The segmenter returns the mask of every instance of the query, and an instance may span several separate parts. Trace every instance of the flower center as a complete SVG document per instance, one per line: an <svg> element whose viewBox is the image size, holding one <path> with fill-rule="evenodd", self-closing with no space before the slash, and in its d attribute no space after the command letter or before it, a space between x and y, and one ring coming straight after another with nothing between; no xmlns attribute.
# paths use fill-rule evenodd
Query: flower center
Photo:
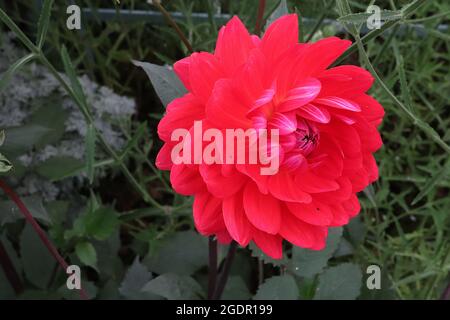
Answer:
<svg viewBox="0 0 450 320"><path fill-rule="evenodd" d="M296 138L296 148L301 150L305 157L312 152L318 144L320 136L319 132L315 126L307 121L303 120L298 120L298 125L297 129L294 134Z"/></svg>

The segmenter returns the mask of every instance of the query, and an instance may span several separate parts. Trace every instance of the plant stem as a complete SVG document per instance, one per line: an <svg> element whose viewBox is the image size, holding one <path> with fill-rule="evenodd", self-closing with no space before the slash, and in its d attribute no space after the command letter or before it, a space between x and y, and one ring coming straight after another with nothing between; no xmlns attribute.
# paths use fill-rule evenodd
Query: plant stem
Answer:
<svg viewBox="0 0 450 320"><path fill-rule="evenodd" d="M257 18L255 28L255 34L259 36L261 32L263 21L265 8L266 4L266 0L259 0L259 4L257 14Z"/></svg>
<svg viewBox="0 0 450 320"><path fill-rule="evenodd" d="M3 244L0 239L0 264L4 271L4 273L14 291L16 295L20 295L24 290L23 285L19 276Z"/></svg>
<svg viewBox="0 0 450 320"><path fill-rule="evenodd" d="M217 241L214 236L210 236L212 237L209 237L209 269L208 290L208 300L212 299L216 286L217 276Z"/></svg>
<svg viewBox="0 0 450 320"><path fill-rule="evenodd" d="M185 45L190 53L194 51L192 46L189 41L184 34L182 30L181 30L176 22L161 4L160 0L153 0L153 3L166 19L168 23L172 26L178 35L181 40Z"/></svg>
<svg viewBox="0 0 450 320"><path fill-rule="evenodd" d="M4 181L0 180L0 187L11 200L16 204L20 211L24 216L26 220L33 228L45 246L61 267L65 273L69 266L62 256L61 256L56 248L48 238L44 231L37 222L32 215L20 198ZM83 289L80 290L80 295L82 299L87 299L87 295Z"/></svg>
<svg viewBox="0 0 450 320"><path fill-rule="evenodd" d="M233 241L232 241L229 246L228 254L224 263L222 272L221 272L217 286L212 297L213 300L220 300L221 297L227 282L232 264L237 248L237 242Z"/></svg>
<svg viewBox="0 0 450 320"><path fill-rule="evenodd" d="M258 283L260 287L264 281L264 264L263 262L259 257L257 261L258 263Z"/></svg>

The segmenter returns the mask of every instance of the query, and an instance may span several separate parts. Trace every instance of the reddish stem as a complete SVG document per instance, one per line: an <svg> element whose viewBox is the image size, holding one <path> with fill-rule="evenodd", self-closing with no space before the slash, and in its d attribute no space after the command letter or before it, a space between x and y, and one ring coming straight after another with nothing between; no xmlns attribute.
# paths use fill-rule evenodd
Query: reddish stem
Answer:
<svg viewBox="0 0 450 320"><path fill-rule="evenodd" d="M259 0L259 4L257 13L257 17L255 29L255 34L259 36L261 32L263 21L264 13L266 4L266 0Z"/></svg>
<svg viewBox="0 0 450 320"><path fill-rule="evenodd" d="M27 222L30 223L33 228L40 238L43 243L51 254L59 264L65 273L69 266L62 256L61 256L56 248L48 238L46 234L34 218L23 202L20 198L4 181L0 180L0 187L5 193L17 206L21 212L24 216ZM85 291L82 288L80 291L80 295L82 299L88 299Z"/></svg>
<svg viewBox="0 0 450 320"><path fill-rule="evenodd" d="M24 290L23 285L19 276L5 248L0 239L0 264L3 269L5 275L14 291L15 291L16 295L20 295Z"/></svg>

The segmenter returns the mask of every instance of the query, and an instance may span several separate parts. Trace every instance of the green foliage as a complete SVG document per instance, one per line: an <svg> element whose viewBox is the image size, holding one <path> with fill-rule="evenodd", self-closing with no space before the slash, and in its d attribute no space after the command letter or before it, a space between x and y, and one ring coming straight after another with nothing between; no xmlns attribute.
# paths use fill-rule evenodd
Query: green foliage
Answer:
<svg viewBox="0 0 450 320"><path fill-rule="evenodd" d="M341 240L342 232L342 228L335 228L329 230L329 234L327 239L327 243L325 249L319 251L311 250L295 247L292 250L292 258L290 263L290 267L293 273L299 276L308 278L313 276L321 272L327 265L328 261L332 256L337 249Z"/></svg>
<svg viewBox="0 0 450 320"><path fill-rule="evenodd" d="M282 276L275 276L266 280L259 288L253 300L297 300L299 296L298 288L295 280L292 276L288 275Z"/></svg>
<svg viewBox="0 0 450 320"><path fill-rule="evenodd" d="M354 264L347 263L334 267L332 267L324 271L319 278L319 283L314 298L318 300L349 300L356 299L360 293L362 282L362 275L359 267Z"/></svg>
<svg viewBox="0 0 450 320"><path fill-rule="evenodd" d="M168 273L160 276L148 282L142 289L142 291L147 292L160 296L169 300L196 300L205 296L199 284L192 278L188 276Z"/></svg>
<svg viewBox="0 0 450 320"><path fill-rule="evenodd" d="M165 66L160 66L153 64L145 62L133 61L136 66L143 68L150 80L155 90L164 106L167 106L170 102L176 98L183 96L186 92L186 90L181 82L175 74L174 71Z"/></svg>
<svg viewBox="0 0 450 320"><path fill-rule="evenodd" d="M169 272L179 274L188 275L192 274L201 267L207 264L207 254L208 250L207 246L207 242L205 238L191 231L186 231L184 232L178 232L160 244L159 248L155 249L153 253L146 257L144 264L153 272L160 274L165 272Z"/></svg>

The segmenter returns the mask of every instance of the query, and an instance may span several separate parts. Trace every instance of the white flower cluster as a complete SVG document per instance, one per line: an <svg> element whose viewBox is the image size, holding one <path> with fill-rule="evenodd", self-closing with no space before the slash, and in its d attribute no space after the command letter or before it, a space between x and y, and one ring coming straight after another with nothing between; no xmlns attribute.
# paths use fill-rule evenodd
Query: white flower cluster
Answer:
<svg viewBox="0 0 450 320"><path fill-rule="evenodd" d="M33 166L55 156L69 156L83 161L85 150L84 144L87 126L83 116L74 102L67 94L56 79L44 67L31 62L14 74L7 86L0 91L0 129L20 126L26 124L36 109L36 101L40 101L40 105L45 105L46 101L55 103L55 108L62 108L67 114L64 133L59 141L38 150L31 151L17 158L25 167ZM135 104L132 99L115 94L110 88L103 87L92 81L86 76L81 76L79 80L83 89L95 123L96 127L108 143L117 150L121 148L125 142L124 130L129 127L130 118L135 111ZM45 198L50 199L57 197L59 193L55 186L34 174L26 174L18 183L18 188L25 194L41 193ZM0 76L17 60L27 54L16 46L14 36L9 32L8 34L0 34ZM63 78L68 81L67 77L62 73ZM67 188L60 186L61 190ZM79 180L85 177L79 176Z"/></svg>

